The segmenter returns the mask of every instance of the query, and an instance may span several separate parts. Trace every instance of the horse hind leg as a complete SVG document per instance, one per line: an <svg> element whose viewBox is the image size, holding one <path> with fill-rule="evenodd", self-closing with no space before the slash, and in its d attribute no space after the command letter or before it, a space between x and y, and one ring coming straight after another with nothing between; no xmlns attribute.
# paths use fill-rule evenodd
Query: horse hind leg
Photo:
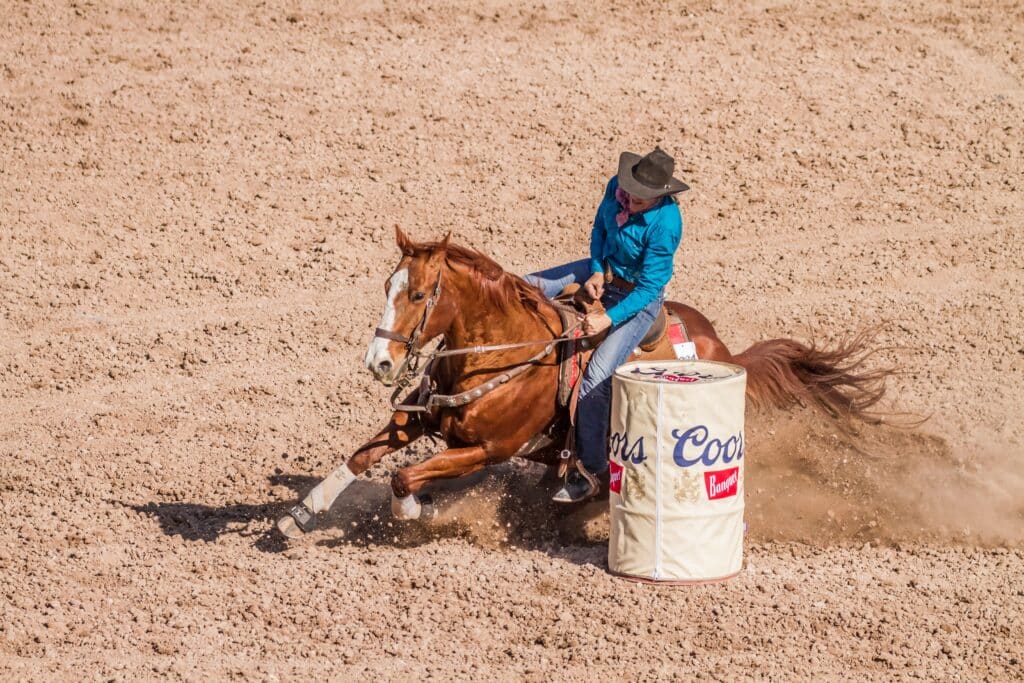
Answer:
<svg viewBox="0 0 1024 683"><path fill-rule="evenodd" d="M426 484L435 479L456 478L480 471L491 461L485 450L478 446L447 449L418 464L401 469L392 478L392 512L397 519L419 519L423 511L422 500L417 494Z"/></svg>

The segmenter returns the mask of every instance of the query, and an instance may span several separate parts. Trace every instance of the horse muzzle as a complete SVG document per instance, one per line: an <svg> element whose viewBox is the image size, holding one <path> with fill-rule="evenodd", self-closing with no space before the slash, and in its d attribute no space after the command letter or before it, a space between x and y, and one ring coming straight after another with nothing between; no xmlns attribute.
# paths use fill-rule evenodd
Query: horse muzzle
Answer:
<svg viewBox="0 0 1024 683"><path fill-rule="evenodd" d="M389 348L389 341L376 336L370 344L363 362L376 379L386 386L392 386L395 382L402 366L403 359L393 357Z"/></svg>
<svg viewBox="0 0 1024 683"><path fill-rule="evenodd" d="M366 365L374 377L374 378L387 387L393 387L407 370L404 356L401 358L394 359L390 357L370 359L366 361Z"/></svg>
<svg viewBox="0 0 1024 683"><path fill-rule="evenodd" d="M367 366L375 378L384 385L389 387L393 385L397 378L397 369L393 362L385 359L378 362L368 363Z"/></svg>

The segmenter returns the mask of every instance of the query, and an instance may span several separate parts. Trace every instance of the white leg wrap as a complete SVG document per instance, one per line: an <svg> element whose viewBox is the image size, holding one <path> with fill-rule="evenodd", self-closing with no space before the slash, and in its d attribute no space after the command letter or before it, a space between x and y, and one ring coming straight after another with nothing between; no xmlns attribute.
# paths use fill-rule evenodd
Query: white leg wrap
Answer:
<svg viewBox="0 0 1024 683"><path fill-rule="evenodd" d="M355 476L349 468L347 464L343 464L329 475L309 492L302 502L313 514L328 510L341 493L355 480Z"/></svg>
<svg viewBox="0 0 1024 683"><path fill-rule="evenodd" d="M391 507L394 518L406 520L414 520L420 517L422 510L420 502L415 495L410 495L399 499L393 492L392 495Z"/></svg>

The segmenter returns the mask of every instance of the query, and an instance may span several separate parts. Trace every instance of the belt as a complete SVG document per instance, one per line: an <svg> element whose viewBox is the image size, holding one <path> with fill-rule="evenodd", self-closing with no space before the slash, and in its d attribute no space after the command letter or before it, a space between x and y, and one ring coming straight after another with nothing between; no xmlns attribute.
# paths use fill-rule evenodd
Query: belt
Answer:
<svg viewBox="0 0 1024 683"><path fill-rule="evenodd" d="M606 283L628 293L632 292L636 288L636 284L628 281L614 274L609 280L606 273Z"/></svg>

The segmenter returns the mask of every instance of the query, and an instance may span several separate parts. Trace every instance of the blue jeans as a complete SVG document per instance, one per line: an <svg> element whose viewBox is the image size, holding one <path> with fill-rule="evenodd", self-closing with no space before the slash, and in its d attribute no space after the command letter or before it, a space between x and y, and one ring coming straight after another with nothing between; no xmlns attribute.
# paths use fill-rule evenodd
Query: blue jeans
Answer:
<svg viewBox="0 0 1024 683"><path fill-rule="evenodd" d="M653 302L632 317L611 328L606 338L593 353L582 380L577 408L576 441L578 456L584 467L593 474L601 474L608 468L607 443L610 416L611 378L614 370L625 362L649 330L656 318L664 299L663 291ZM527 275L526 281L540 288L547 297L554 297L568 285L574 283L583 284L591 275L589 259L585 259ZM629 293L606 283L601 301L607 310L620 301Z"/></svg>

